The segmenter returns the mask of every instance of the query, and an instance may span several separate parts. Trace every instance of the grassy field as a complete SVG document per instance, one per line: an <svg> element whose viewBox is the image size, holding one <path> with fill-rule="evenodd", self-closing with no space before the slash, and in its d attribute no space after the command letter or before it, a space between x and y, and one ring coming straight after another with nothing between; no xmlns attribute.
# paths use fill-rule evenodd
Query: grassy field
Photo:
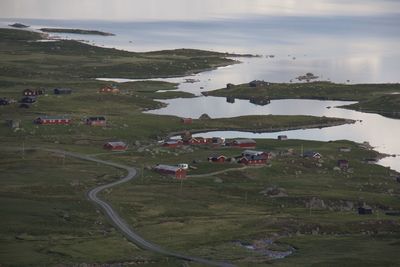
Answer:
<svg viewBox="0 0 400 267"><path fill-rule="evenodd" d="M389 94L391 95L386 95L371 99L371 100L359 102L360 103L350 105L345 107L348 108L358 110L364 112L374 113L378 113L388 117L396 118L400 118L400 94Z"/></svg>
<svg viewBox="0 0 400 267"><path fill-rule="evenodd" d="M143 251L125 240L85 198L85 193L90 187L117 179L123 174L118 170L72 159L49 153L26 150L24 154L6 149L38 146L79 152L138 167L141 176L135 181L104 193L104 197L112 202L118 212L146 238L167 248L192 255L228 260L241 266L268 265L326 265L338 263L355 265L359 258L374 265L398 263L399 218L384 215L384 211L390 208L400 210L399 185L394 180L394 173L386 168L362 163L363 159L377 156L376 152L359 149L356 144L344 141L327 143L292 140L281 142L273 140L259 140L257 149L275 152L278 156L266 167L224 173L214 177L191 178L182 182L155 174L148 168L157 163L173 164L198 161L190 174L203 174L241 166L234 164L211 164L206 161L207 157L219 153L229 156L238 155L242 151L226 148L195 147L169 150L161 147L157 142L173 132L229 129L258 131L328 126L347 122L339 119L304 116L248 116L226 119L195 120L191 125L183 125L178 117L143 114L143 110L153 109L164 105L154 100L181 97L194 97L190 94L175 91L176 84L160 82L133 82L119 85L120 94L110 95L97 93L98 89L108 83L92 79L98 77L143 78L182 75L233 63L219 53L185 49L144 53L135 53L95 47L73 41L63 41L46 43L34 42L42 37L38 34L24 31L0 29L0 96L20 100L22 89L43 87L47 90L30 109L20 109L17 103L0 107L0 167L0 212L2 220L0 224L0 266L46 266L88 263L158 266L181 266L182 262ZM284 260L274 261L256 251L245 249L240 243L251 243L265 239L274 239L273 250L284 250L291 246L297 249L293 255ZM74 120L71 126L41 126L31 123L39 115L69 115ZM110 140L123 140L130 144L130 149L125 153L113 153L102 150L103 143ZM108 120L108 127L90 127L83 124L85 116L104 115ZM305 149L320 151L323 155L323 162L302 159L298 156L301 146ZM260 192L271 187L283 188L288 196L279 198L266 196ZM352 172L333 171L338 158L349 158ZM365 202L378 211L368 216L357 216L355 208ZM51 88L66 87L74 89L71 95L52 95ZM8 119L20 120L20 128L12 129L4 122ZM341 146L352 146L352 152L340 154L337 149ZM293 148L297 155L283 156L278 152ZM387 84L387 91L394 91L396 86ZM315 207L307 207L313 200Z"/></svg>
<svg viewBox="0 0 400 267"><path fill-rule="evenodd" d="M88 189L96 185L118 179L122 173L118 170L68 158L63 158L57 155L30 150L26 150L24 154L20 152L1 150L0 155L0 185L0 211L2 219L0 223L0 265L5 266L53 266L61 263L66 264L105 262L113 263L122 262L159 262L164 260L160 257L139 249L127 241L107 222L102 214L91 204L86 200L85 193Z"/></svg>
<svg viewBox="0 0 400 267"><path fill-rule="evenodd" d="M356 101L360 101L360 103L355 105L346 106L346 108L354 109L381 114L385 116L397 116L400 111L400 106L397 95L392 95L400 92L400 84L336 84L328 82L311 82L309 83L272 83L267 86L251 87L247 84L236 85L230 88L225 88L207 92L207 94L212 96L231 97L242 99L248 99L260 97L268 97L271 99L310 99L333 100Z"/></svg>
<svg viewBox="0 0 400 267"><path fill-rule="evenodd" d="M278 266L328 266L340 263L346 266L358 266L359 261L368 266L395 266L400 260L397 254L400 222L399 218L385 215L384 211L389 209L400 210L399 198L400 186L394 179L394 173L383 167L362 163L363 159L377 156L376 152L359 149L354 143L343 141L327 143L292 140L288 141L258 140L257 149L271 151L278 155L271 162L270 166L222 174L211 177L189 178L182 183L171 178L161 176L145 169L142 178L129 185L117 188L110 194L105 194L105 198L111 200L121 211L125 218L140 231L142 235L155 242L179 251L198 256L229 260L241 266L266 266L272 263ZM194 174L211 172L225 168L233 168L234 164L215 164L206 162L207 156L213 153L220 153L229 156L238 155L241 150L197 148L193 151L175 150L171 153L160 151L154 156L154 149L141 153L112 155L114 159L127 163L133 159L138 167L159 163L176 164L182 162L190 163L194 160L204 162L192 164L200 169L189 172ZM275 240L274 249L283 250L285 246L289 245L295 248L296 252L285 260L273 260L259 253L244 248L237 243L252 243L264 239ZM317 151L323 155L322 162L298 157L301 147ZM282 188L288 196L278 197L265 196L261 191L273 187ZM350 172L333 170L338 159L350 159ZM358 216L356 209L365 203L373 207L374 211L373 215ZM279 151L283 151L293 147L295 155L287 156L279 156ZM353 148L351 153L338 152L338 147L347 146ZM309 207L313 198L318 205ZM103 155L102 158L111 158L111 155Z"/></svg>

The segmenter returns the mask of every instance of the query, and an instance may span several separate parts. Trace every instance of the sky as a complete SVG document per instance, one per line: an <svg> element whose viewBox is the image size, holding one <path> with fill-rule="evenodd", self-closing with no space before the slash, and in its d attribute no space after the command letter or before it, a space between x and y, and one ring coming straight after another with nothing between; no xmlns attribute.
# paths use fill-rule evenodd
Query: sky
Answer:
<svg viewBox="0 0 400 267"><path fill-rule="evenodd" d="M0 0L0 18L28 18L32 19L101 20L130 21L145 20L154 21L173 20L177 21L184 20L204 20L234 18L253 15L266 16L369 16L400 13L400 1L392 0L288 0L145 0L45 0Z"/></svg>

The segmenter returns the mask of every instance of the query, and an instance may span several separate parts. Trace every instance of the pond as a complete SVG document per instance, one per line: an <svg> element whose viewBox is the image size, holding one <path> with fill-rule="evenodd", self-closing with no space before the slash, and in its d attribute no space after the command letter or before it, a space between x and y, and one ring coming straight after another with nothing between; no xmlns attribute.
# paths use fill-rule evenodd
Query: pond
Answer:
<svg viewBox="0 0 400 267"><path fill-rule="evenodd" d="M369 142L377 151L388 154L400 155L400 143L398 140L398 133L400 133L400 120L387 118L377 114L366 113L340 108L337 107L355 102L337 101L303 100L273 100L269 105L259 106L252 104L246 100L240 100L236 99L234 103L228 103L225 98L215 97L196 97L198 98L163 100L161 102L168 103L167 107L156 110L146 111L149 113L163 115L173 115L181 117L187 117L198 118L201 114L206 113L212 118L222 118L246 115L305 115L335 117L350 119L358 121L354 124L349 124L338 126L319 129L310 129L271 133L255 133L249 132L227 131L212 132L199 134L197 136L211 137L216 136L228 138L242 137L251 138L275 138L279 135L284 134L293 139L316 140L320 141L341 140L349 140L361 143L365 141ZM389 157L378 162L382 165L387 166L400 171L400 157Z"/></svg>

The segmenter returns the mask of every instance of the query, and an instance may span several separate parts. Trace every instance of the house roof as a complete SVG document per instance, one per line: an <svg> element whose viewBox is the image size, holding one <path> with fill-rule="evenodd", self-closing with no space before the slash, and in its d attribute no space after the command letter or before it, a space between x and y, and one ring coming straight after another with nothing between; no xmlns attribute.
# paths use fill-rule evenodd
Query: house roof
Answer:
<svg viewBox="0 0 400 267"><path fill-rule="evenodd" d="M209 158L219 158L223 157L224 158L228 158L226 156L218 154L214 155L209 156Z"/></svg>
<svg viewBox="0 0 400 267"><path fill-rule="evenodd" d="M261 151L249 150L245 150L241 153L244 155L259 155L264 154L267 152Z"/></svg>
<svg viewBox="0 0 400 267"><path fill-rule="evenodd" d="M181 170L183 169L177 166L175 166L167 165L160 164L156 166L155 169L158 170L164 170L171 171L175 172L179 170Z"/></svg>
<svg viewBox="0 0 400 267"><path fill-rule="evenodd" d="M36 119L47 120L59 120L61 119L66 120L70 120L71 118L67 116L64 115L60 116L50 116L44 115L46 116L40 116Z"/></svg>
<svg viewBox="0 0 400 267"><path fill-rule="evenodd" d="M178 144L182 142L183 141L177 140L167 140L169 141L165 141L164 144Z"/></svg>
<svg viewBox="0 0 400 267"><path fill-rule="evenodd" d="M248 161L257 160L266 160L266 157L262 155L245 155L243 158L247 159Z"/></svg>
<svg viewBox="0 0 400 267"><path fill-rule="evenodd" d="M234 142L237 142L235 143L239 144L254 143L255 145L256 141L252 139L235 139Z"/></svg>
<svg viewBox="0 0 400 267"><path fill-rule="evenodd" d="M317 152L311 151L305 151L303 154L304 157L308 157L321 156L321 154Z"/></svg>
<svg viewBox="0 0 400 267"><path fill-rule="evenodd" d="M121 141L114 141L110 142L107 142L106 145L117 146L125 146L123 147L127 146L126 143L125 143Z"/></svg>
<svg viewBox="0 0 400 267"><path fill-rule="evenodd" d="M107 119L103 116L95 116L93 117L89 117L88 120L93 120L91 121L95 120L93 121L100 120L105 120Z"/></svg>

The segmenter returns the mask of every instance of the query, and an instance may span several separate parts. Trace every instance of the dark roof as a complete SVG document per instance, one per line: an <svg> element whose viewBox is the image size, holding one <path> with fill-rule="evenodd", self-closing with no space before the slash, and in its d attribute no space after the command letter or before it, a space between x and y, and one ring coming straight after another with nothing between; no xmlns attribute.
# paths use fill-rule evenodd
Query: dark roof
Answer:
<svg viewBox="0 0 400 267"><path fill-rule="evenodd" d="M242 152L243 155L258 156L264 154L266 154L266 152L262 151L248 150L246 150Z"/></svg>
<svg viewBox="0 0 400 267"><path fill-rule="evenodd" d="M160 164L158 165L153 169L159 170L163 170L176 172L177 171L181 170L183 169L177 166L166 165Z"/></svg>
<svg viewBox="0 0 400 267"><path fill-rule="evenodd" d="M87 120L95 121L100 120L105 120L107 119L103 116L96 116L92 117L89 117Z"/></svg>
<svg viewBox="0 0 400 267"><path fill-rule="evenodd" d="M244 155L243 159L244 158L245 158L249 161L256 160L266 160L266 157L263 155Z"/></svg>
<svg viewBox="0 0 400 267"><path fill-rule="evenodd" d="M107 142L106 145L117 146L125 146L123 147L127 146L126 143L125 143L121 141L114 141L110 142Z"/></svg>
<svg viewBox="0 0 400 267"><path fill-rule="evenodd" d="M319 155L320 155L320 153L312 151L305 151L303 154L304 157L313 157Z"/></svg>

